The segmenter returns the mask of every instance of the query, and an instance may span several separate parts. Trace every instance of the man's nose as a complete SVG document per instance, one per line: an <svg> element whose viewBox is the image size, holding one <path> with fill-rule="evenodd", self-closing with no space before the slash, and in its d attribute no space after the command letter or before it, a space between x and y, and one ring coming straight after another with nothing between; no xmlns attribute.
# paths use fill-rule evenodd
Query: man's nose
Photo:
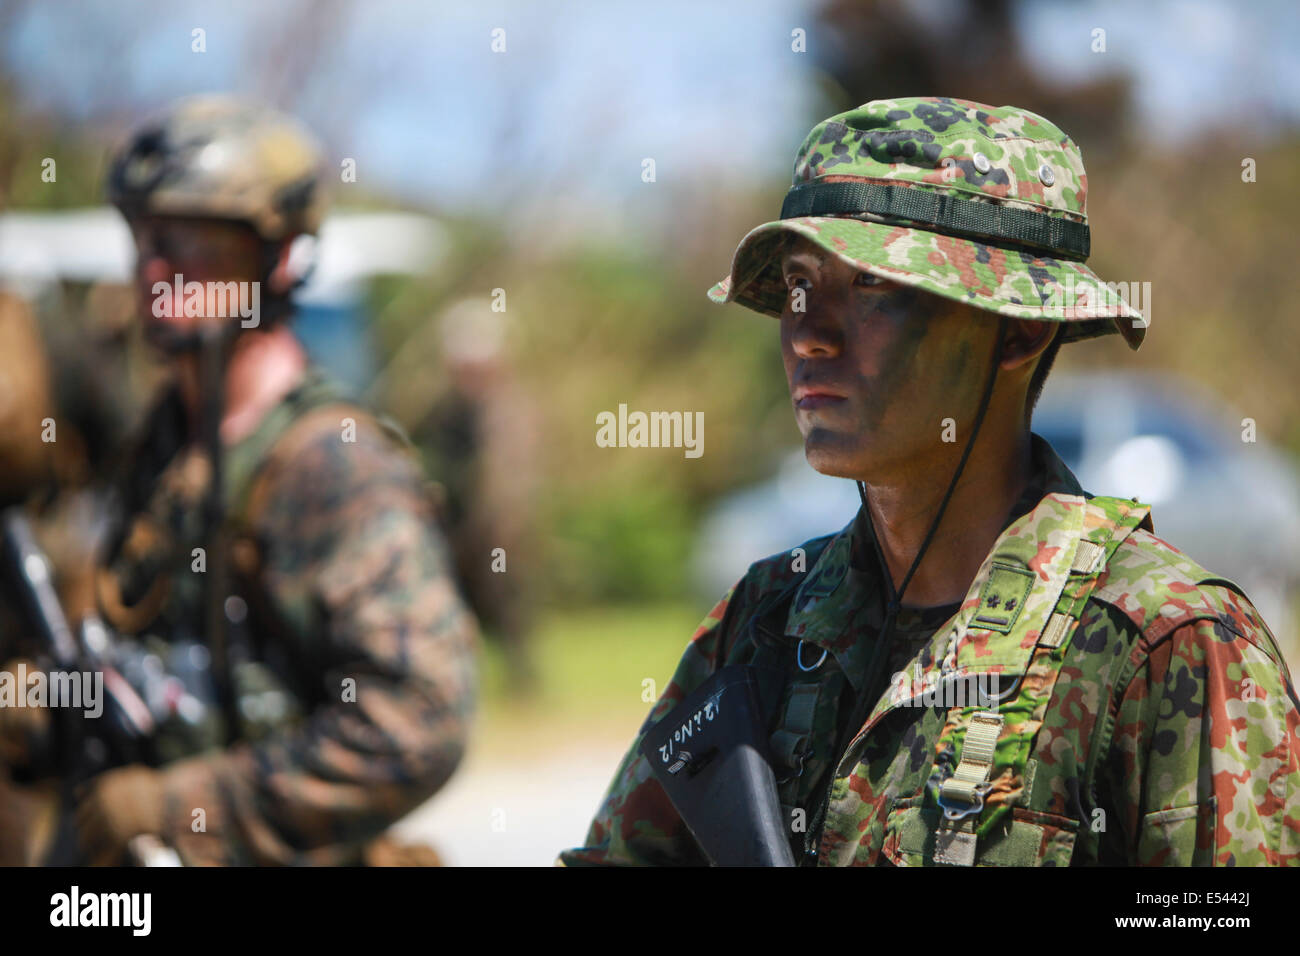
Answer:
<svg viewBox="0 0 1300 956"><path fill-rule="evenodd" d="M793 322L790 346L799 358L834 357L841 353L843 345L843 329L834 304L819 298L816 302L810 294L805 301L805 310L801 312L791 311Z"/></svg>

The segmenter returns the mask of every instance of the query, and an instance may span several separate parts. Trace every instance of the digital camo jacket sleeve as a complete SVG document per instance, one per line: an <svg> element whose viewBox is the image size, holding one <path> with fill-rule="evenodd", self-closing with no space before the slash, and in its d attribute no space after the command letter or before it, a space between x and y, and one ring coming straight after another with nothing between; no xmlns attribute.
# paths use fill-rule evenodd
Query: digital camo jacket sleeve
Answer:
<svg viewBox="0 0 1300 956"><path fill-rule="evenodd" d="M1108 855L1114 862L1135 865L1206 865L1225 866L1300 865L1300 707L1285 664L1250 604L1225 587L1212 587L1200 593L1220 604L1220 614L1180 624L1166 633L1149 627L1131 653L1132 676L1112 700L1113 727L1104 783L1121 815L1113 835L1121 839Z"/></svg>
<svg viewBox="0 0 1300 956"><path fill-rule="evenodd" d="M298 724L258 741L167 767L168 839L189 863L329 863L356 860L358 847L441 788L461 760L474 698L476 626L454 584L445 547L433 519L419 468L369 418L358 418L356 442L340 442L339 413L324 409L308 415L273 452L262 481L252 521L260 551L259 577L279 636L305 682L307 714ZM204 810L205 832L195 832L195 809Z"/></svg>
<svg viewBox="0 0 1300 956"><path fill-rule="evenodd" d="M585 846L562 852L558 861L567 866L598 865L707 865L707 860L638 750L644 733L723 665L734 614L733 600L744 581L729 590L699 625L667 687L650 712L619 767L586 836Z"/></svg>

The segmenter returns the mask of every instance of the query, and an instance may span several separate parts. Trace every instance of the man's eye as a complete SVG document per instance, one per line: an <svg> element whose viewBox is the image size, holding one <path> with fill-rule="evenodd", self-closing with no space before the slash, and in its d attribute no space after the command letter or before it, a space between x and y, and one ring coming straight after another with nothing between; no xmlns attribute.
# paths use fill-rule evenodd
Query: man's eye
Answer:
<svg viewBox="0 0 1300 956"><path fill-rule="evenodd" d="M855 284L860 286L869 287L883 284L884 280L877 276L866 272L859 272L855 278Z"/></svg>
<svg viewBox="0 0 1300 956"><path fill-rule="evenodd" d="M798 276L787 279L787 285L788 291L792 291L797 288L802 288L806 291L811 288L811 283L807 278Z"/></svg>

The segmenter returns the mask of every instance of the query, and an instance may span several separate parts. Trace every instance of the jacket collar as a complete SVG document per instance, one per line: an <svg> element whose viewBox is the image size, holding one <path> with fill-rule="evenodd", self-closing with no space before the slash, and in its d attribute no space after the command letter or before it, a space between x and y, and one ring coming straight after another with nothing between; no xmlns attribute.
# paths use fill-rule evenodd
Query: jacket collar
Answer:
<svg viewBox="0 0 1300 956"><path fill-rule="evenodd" d="M786 623L786 636L826 648L834 655L850 681L857 685L866 669L867 656L874 642L860 638L876 633L883 614L883 590L880 572L869 537L871 532L864 508L860 508L854 519L834 537L811 568L795 596ZM1065 497L1088 497L1077 480L1047 441L1031 433L1032 476L1025 492L1010 511L1004 529L988 554L1016 545L1009 538L1034 539L1048 529L1036 516L1046 505L1048 513L1058 512ZM943 609L934 609L939 619L934 622L937 631L969 601ZM903 613L927 613L903 608ZM1054 495L1051 505L1045 500Z"/></svg>

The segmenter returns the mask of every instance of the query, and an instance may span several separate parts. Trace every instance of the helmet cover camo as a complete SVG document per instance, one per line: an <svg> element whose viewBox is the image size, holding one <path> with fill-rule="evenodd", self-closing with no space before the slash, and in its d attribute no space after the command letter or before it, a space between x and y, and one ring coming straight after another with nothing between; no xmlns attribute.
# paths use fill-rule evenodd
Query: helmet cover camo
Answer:
<svg viewBox="0 0 1300 956"><path fill-rule="evenodd" d="M324 208L319 179L321 152L315 140L296 122L286 116L224 96L204 95L183 100L161 117L144 123L112 159L107 182L108 199L129 218L140 215L210 217L248 223L267 243L317 231Z"/></svg>
<svg viewBox="0 0 1300 956"><path fill-rule="evenodd" d="M788 294L781 272L780 254L790 234L803 236L862 271L1001 315L1063 323L1063 343L1118 331L1133 350L1141 345L1147 323L1113 285L1109 286L1084 264L1090 243L1085 206L1087 180L1079 149L1065 133L1043 117L1017 107L991 107L965 100L935 96L873 101L825 120L813 129L797 152L792 185L779 219L748 232L736 250L730 274L708 292L718 304L732 301L779 318Z"/></svg>

